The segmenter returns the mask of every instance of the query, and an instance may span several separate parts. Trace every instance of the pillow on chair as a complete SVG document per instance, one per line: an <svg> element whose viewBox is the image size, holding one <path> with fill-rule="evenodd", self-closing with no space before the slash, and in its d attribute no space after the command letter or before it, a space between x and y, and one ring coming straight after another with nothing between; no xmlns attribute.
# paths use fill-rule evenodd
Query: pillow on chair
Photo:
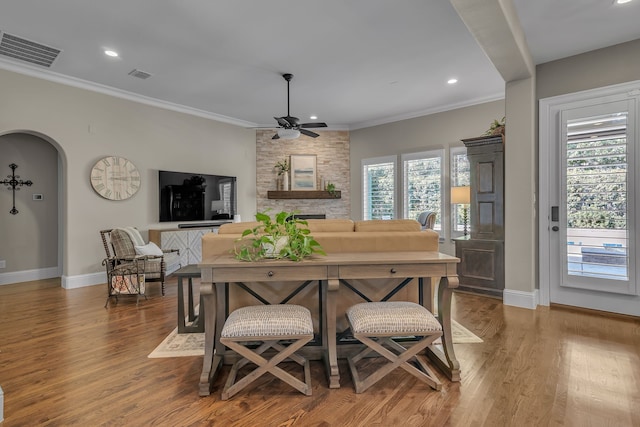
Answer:
<svg viewBox="0 0 640 427"><path fill-rule="evenodd" d="M124 227L124 229L127 233L128 233L132 240L134 245L136 246L140 246L145 245L145 242L140 233L136 228L131 226Z"/></svg>
<svg viewBox="0 0 640 427"><path fill-rule="evenodd" d="M138 245L134 246L136 254L138 255L161 256L163 255L163 251L153 242L149 242L148 244L144 245Z"/></svg>

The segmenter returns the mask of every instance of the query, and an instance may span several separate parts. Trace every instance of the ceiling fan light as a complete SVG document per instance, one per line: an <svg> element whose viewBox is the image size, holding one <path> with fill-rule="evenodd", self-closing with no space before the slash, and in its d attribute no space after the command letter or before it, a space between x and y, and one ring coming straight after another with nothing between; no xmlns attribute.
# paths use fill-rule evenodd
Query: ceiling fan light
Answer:
<svg viewBox="0 0 640 427"><path fill-rule="evenodd" d="M283 128L278 130L277 132L280 139L297 139L300 135L300 131L296 129L285 129Z"/></svg>

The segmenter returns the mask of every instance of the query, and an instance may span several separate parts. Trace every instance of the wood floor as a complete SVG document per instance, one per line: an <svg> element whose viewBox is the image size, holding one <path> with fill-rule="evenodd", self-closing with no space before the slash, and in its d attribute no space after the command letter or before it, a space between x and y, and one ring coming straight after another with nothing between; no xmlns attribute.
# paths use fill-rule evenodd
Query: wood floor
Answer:
<svg viewBox="0 0 640 427"><path fill-rule="evenodd" d="M176 279L167 285L167 296L161 297L156 283L150 286L148 301L123 300L107 309L103 308L106 291L104 285L64 291L55 280L0 286L0 382L5 398L3 426L203 426L640 426L640 321L634 318L618 317L560 307L529 310L505 306L496 299L458 293L454 295L453 318L484 339L484 343L454 345L462 368L462 383L449 383L442 375L443 389L438 393L399 369L363 394L355 395L345 361L341 361L341 388L328 390L321 362L312 362L313 396L307 397L268 375L229 401L220 401L219 390L229 367L224 368L211 397L198 397L198 382L203 357L152 359L146 357L176 325Z"/></svg>

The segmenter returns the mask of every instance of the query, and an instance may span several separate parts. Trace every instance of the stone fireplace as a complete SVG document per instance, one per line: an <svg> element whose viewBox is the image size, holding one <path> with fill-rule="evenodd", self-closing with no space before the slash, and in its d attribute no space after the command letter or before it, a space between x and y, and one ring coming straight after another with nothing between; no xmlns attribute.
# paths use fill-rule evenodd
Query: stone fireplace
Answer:
<svg viewBox="0 0 640 427"><path fill-rule="evenodd" d="M349 131L320 131L313 129L321 135L315 139L304 136L294 140L271 140L275 130L257 130L256 135L256 193L257 211L263 211L270 208L272 212L287 211L297 211L301 215L325 216L327 218L351 218L350 193L350 162ZM340 192L340 198L325 198L321 199L305 198L268 199L268 191L278 190L277 181L276 163L288 158L292 155L316 155L317 190L320 190L320 183L323 179L334 184L336 190Z"/></svg>

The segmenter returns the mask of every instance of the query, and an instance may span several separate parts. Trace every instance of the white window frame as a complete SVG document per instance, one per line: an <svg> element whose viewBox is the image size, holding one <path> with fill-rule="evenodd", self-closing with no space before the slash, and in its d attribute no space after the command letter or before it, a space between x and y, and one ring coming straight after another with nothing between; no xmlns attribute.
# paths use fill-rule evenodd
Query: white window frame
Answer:
<svg viewBox="0 0 640 427"><path fill-rule="evenodd" d="M440 159L440 205L435 227L433 228L442 236L442 231L445 229L444 224L445 212L444 208L445 204L445 179L444 179L446 167L445 150L442 148L414 153L406 153L401 155L402 175L402 180L400 188L402 189L403 213L403 218L408 219L418 219L409 215L409 206L408 181L407 177L408 171L406 166L408 161L424 159L432 159L436 158Z"/></svg>
<svg viewBox="0 0 640 427"><path fill-rule="evenodd" d="M376 165L392 163L393 165L393 175L392 179L393 185L393 205L392 210L393 214L393 218L397 218L398 208L397 197L398 199L397 182L397 156L394 155L390 156L385 156L372 158L362 159L361 164L362 190L362 218L366 220L371 218L370 212L368 210L370 203L369 196L368 181L365 177L367 167Z"/></svg>

